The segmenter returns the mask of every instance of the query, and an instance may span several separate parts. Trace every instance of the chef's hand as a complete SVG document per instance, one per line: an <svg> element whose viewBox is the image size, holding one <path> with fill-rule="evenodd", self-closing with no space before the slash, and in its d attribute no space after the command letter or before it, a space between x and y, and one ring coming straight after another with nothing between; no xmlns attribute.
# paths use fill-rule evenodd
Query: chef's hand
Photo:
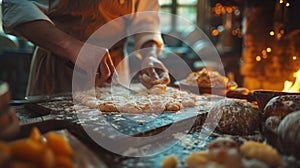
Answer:
<svg viewBox="0 0 300 168"><path fill-rule="evenodd" d="M160 48L158 48L156 43L152 41L149 41L143 45L141 50L139 52L139 56L142 61L142 67L141 65L142 70L140 71L139 80L145 87L150 88L154 85L161 84L169 84L170 80L169 75L169 73L167 69L163 64L157 57L158 57L157 53Z"/></svg>
<svg viewBox="0 0 300 168"><path fill-rule="evenodd" d="M142 63L142 70L139 77L139 80L145 87L150 88L154 85L161 84L169 84L170 80L168 71L166 67L164 66L162 62L158 60L155 56L149 56L145 58L144 59Z"/></svg>
<svg viewBox="0 0 300 168"><path fill-rule="evenodd" d="M79 71L84 71L88 79L87 83L91 84L91 86L101 86L105 82L111 79L111 76L116 72L110 55L107 49L102 47L94 46L96 45L85 44L82 48L77 57L73 62L76 62L75 71L79 69Z"/></svg>
<svg viewBox="0 0 300 168"><path fill-rule="evenodd" d="M96 75L95 85L98 86L102 86L106 82L111 83L113 79L111 78L118 80L119 78L111 57L109 53L107 51L107 53L102 59L99 66L98 71Z"/></svg>

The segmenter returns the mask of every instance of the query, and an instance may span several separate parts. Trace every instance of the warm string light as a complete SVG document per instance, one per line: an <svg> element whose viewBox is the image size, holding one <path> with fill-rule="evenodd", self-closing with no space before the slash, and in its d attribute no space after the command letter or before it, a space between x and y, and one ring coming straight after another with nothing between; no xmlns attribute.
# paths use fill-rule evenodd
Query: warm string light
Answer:
<svg viewBox="0 0 300 168"><path fill-rule="evenodd" d="M275 32L274 30L270 30L269 33L270 36L274 37L278 40L281 40L284 34L285 34L285 30L282 28L278 31L280 32ZM289 2L286 0L279 0L280 5L281 3L282 8L284 8L283 10L284 11L282 15L283 15L282 18L283 19L285 19L286 15L285 17L286 13L286 9L284 9L289 7L291 6L290 2ZM284 24L284 21L283 22Z"/></svg>
<svg viewBox="0 0 300 168"><path fill-rule="evenodd" d="M256 61L259 62L261 61L261 56L257 55L259 56L256 56Z"/></svg>
<svg viewBox="0 0 300 168"><path fill-rule="evenodd" d="M219 16L227 14L235 14L239 13L239 11L238 7L234 6L224 6L220 3L218 3L212 8L212 12L217 16ZM271 47L267 47L266 49L261 50L260 54L262 55L256 55L255 59L257 62L261 62L263 59L267 59L268 58L268 54L272 52L272 48ZM270 36L275 38L277 40L281 40L284 34L285 34L285 30L284 29L280 29L278 32L273 30L270 30L269 33ZM215 37L220 35L224 28L224 25L221 25L217 27L219 28L212 28L211 31L211 35ZM233 36L242 37L242 33L239 27L231 31L231 33ZM279 0L279 2L282 6L286 8L291 6L291 4L285 0ZM294 61L298 60L297 56L292 56L292 60Z"/></svg>
<svg viewBox="0 0 300 168"><path fill-rule="evenodd" d="M285 32L284 29L283 29L279 30L280 31L276 34L277 33L273 30L270 30L269 33L270 36L273 37L274 37L278 40L280 40L283 36Z"/></svg>
<svg viewBox="0 0 300 168"><path fill-rule="evenodd" d="M288 7L290 7L290 3L288 1L285 6Z"/></svg>
<svg viewBox="0 0 300 168"><path fill-rule="evenodd" d="M267 48L262 50L261 52L262 56L258 55L255 57L255 60L258 62L262 61L262 59L267 59L268 57L268 53L271 53L272 51L273 50L269 47L267 47ZM297 61L298 59L299 58L295 55L294 55L290 58L294 61Z"/></svg>
<svg viewBox="0 0 300 168"><path fill-rule="evenodd" d="M264 49L260 50L260 51L254 58L257 63L264 63L264 60L268 61L268 59L271 59L270 55L271 53L275 51L276 52L274 47L270 46L269 46ZM285 33L285 31L282 26L282 28L277 29L275 28L270 30L268 35L274 39L279 41L280 39L281 41ZM287 8L291 6L291 4L285 0L279 0L280 5L281 4L285 11L286 13ZM289 58L291 62L298 63L299 60L300 62L300 59L296 53L295 55L293 55ZM283 18L283 19L286 17L284 13ZM284 20L282 24L283 26L284 22ZM273 50L274 48L274 51Z"/></svg>
<svg viewBox="0 0 300 168"><path fill-rule="evenodd" d="M211 11L217 16L219 16L229 14L233 14L237 16L240 15L240 12L238 7L236 6L224 6L220 3L218 3L214 6L216 7L211 8ZM212 28L211 31L211 35L215 37L220 35L220 34L224 29L225 26L223 25L219 25L218 28ZM233 28L233 30L231 32L232 35L237 37L242 38L242 32L240 28Z"/></svg>
<svg viewBox="0 0 300 168"><path fill-rule="evenodd" d="M261 54L262 52L262 58L265 59L267 58L267 51L266 50L262 50Z"/></svg>
<svg viewBox="0 0 300 168"><path fill-rule="evenodd" d="M278 33L276 36L276 39L280 40L282 38L282 34Z"/></svg>
<svg viewBox="0 0 300 168"><path fill-rule="evenodd" d="M220 33L218 29L214 28L213 28L211 32L211 35L214 36L214 37L219 35Z"/></svg>
<svg viewBox="0 0 300 168"><path fill-rule="evenodd" d="M240 28L237 28L232 30L232 35L234 36L238 36L236 37L242 38L242 32Z"/></svg>
<svg viewBox="0 0 300 168"><path fill-rule="evenodd" d="M298 60L297 59L297 56L293 56L292 59L294 61Z"/></svg>
<svg viewBox="0 0 300 168"><path fill-rule="evenodd" d="M281 40L284 34L285 34L285 31L282 27L278 32L274 32L276 31L272 29L269 31L269 35L272 37L275 37L276 40ZM273 50L269 47L261 51L262 57L263 59L267 59L268 57L268 53L269 53ZM289 7L291 6L290 2L289 2L286 0L279 0L279 3L285 8ZM256 61L261 61L261 57L259 55L259 59L258 56L255 57ZM298 57L294 56L293 55L292 60L297 60L297 58ZM283 16L283 20L284 18L286 16Z"/></svg>
<svg viewBox="0 0 300 168"><path fill-rule="evenodd" d="M291 6L290 2L289 2L286 0L279 0L279 2L280 4L285 6L286 7L290 7Z"/></svg>
<svg viewBox="0 0 300 168"><path fill-rule="evenodd" d="M214 14L218 16L228 14L239 14L239 10L237 6L224 6L220 3L218 3L215 5L216 6L211 9Z"/></svg>
<svg viewBox="0 0 300 168"><path fill-rule="evenodd" d="M261 50L260 54L261 52L261 55L257 55L255 58L256 61L259 62L263 60L261 59L267 59L268 57L268 53L271 53L272 52L272 48L271 47L267 47L266 49Z"/></svg>
<svg viewBox="0 0 300 168"><path fill-rule="evenodd" d="M268 57L268 55L263 55L262 57L263 59L267 59Z"/></svg>

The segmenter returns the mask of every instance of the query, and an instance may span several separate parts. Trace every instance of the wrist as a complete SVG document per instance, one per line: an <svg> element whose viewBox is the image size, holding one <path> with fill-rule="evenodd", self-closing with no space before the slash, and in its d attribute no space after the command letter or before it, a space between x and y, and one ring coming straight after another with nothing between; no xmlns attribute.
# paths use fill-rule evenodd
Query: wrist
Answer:
<svg viewBox="0 0 300 168"><path fill-rule="evenodd" d="M141 47L140 51L139 51L137 56L138 56L140 60L144 60L144 59L149 57L153 57L157 58L158 56L157 52L158 48L157 44L156 42L151 40L152 41L145 42Z"/></svg>
<svg viewBox="0 0 300 168"><path fill-rule="evenodd" d="M153 40L149 40L151 41L148 41L143 44L142 44L141 48L145 48L156 47L158 46L156 42Z"/></svg>

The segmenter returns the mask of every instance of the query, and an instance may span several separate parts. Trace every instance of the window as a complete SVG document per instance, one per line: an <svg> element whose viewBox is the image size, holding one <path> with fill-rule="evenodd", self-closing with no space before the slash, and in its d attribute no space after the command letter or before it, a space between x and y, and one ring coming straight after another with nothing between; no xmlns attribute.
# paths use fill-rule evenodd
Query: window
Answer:
<svg viewBox="0 0 300 168"><path fill-rule="evenodd" d="M161 12L171 13L172 14L180 16L196 24L197 24L197 8L198 0L159 0L160 5L161 9L160 8ZM184 25L178 24L180 21L175 19L177 18L175 17L165 15L161 18L161 28L162 32L178 31L179 32L185 29Z"/></svg>
<svg viewBox="0 0 300 168"><path fill-rule="evenodd" d="M2 0L0 0L0 33L4 32L3 31L2 24Z"/></svg>

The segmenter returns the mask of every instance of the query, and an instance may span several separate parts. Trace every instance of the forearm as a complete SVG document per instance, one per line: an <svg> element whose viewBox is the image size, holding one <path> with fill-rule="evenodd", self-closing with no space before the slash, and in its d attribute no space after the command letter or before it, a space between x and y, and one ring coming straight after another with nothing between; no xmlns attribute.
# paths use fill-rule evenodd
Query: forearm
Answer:
<svg viewBox="0 0 300 168"><path fill-rule="evenodd" d="M16 31L29 40L37 45L42 47L58 55L68 59L75 63L76 59L76 58L83 44L82 42L78 40L58 29L52 24L46 21L40 20L36 21L26 23L19 25L15 28Z"/></svg>

